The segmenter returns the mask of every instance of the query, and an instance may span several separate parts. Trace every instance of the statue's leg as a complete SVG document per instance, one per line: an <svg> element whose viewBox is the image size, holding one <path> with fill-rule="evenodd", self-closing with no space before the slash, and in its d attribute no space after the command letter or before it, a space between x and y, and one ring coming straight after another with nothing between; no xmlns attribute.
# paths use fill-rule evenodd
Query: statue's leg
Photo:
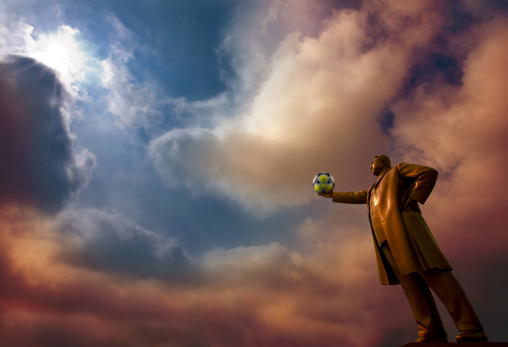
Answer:
<svg viewBox="0 0 508 347"><path fill-rule="evenodd" d="M483 331L483 328L477 316L464 291L454 275L451 271L441 271L433 269L420 273L420 274L425 281L436 294L443 303L449 312L457 327L461 331L465 330L470 331Z"/></svg>
<svg viewBox="0 0 508 347"><path fill-rule="evenodd" d="M401 277L389 247L386 243L381 248L386 259L394 271L395 274L399 280L413 312L418 328L418 335L421 338L436 339L445 339L447 335L445 331L436 305L428 286L418 273L410 273Z"/></svg>

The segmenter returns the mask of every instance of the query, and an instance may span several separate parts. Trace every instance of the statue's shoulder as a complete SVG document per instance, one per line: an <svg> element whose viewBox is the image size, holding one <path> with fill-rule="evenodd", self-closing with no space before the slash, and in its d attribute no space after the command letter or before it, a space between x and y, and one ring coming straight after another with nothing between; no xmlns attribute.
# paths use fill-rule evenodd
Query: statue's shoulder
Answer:
<svg viewBox="0 0 508 347"><path fill-rule="evenodd" d="M406 162L401 162L394 166L395 167L398 169L409 166L413 165L414 164L404 163Z"/></svg>
<svg viewBox="0 0 508 347"><path fill-rule="evenodd" d="M399 163L393 166L392 167L389 171L394 172L394 173L397 172L397 173L411 165L411 164L406 163L402 162L403 163Z"/></svg>
<svg viewBox="0 0 508 347"><path fill-rule="evenodd" d="M401 171L405 171L421 167L420 165L408 163L402 162L392 167L396 170L400 172Z"/></svg>

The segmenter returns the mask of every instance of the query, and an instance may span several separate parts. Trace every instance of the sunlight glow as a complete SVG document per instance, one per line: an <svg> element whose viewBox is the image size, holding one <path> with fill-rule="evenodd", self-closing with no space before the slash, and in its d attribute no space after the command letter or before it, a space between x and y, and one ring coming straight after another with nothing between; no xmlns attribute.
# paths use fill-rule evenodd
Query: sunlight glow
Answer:
<svg viewBox="0 0 508 347"><path fill-rule="evenodd" d="M40 34L36 40L30 34L27 40L27 55L46 65L56 71L66 86L72 88L75 83L84 80L87 67L88 58L86 53L82 48L76 37L79 31L68 26L60 26L56 32L47 34Z"/></svg>

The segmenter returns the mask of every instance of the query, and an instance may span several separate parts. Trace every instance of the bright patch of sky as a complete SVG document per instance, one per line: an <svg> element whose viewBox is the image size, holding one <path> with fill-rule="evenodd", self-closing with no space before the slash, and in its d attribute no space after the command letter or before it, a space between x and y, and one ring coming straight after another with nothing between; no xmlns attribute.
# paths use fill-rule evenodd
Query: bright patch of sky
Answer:
<svg viewBox="0 0 508 347"><path fill-rule="evenodd" d="M57 72L62 82L68 86L84 81L89 59L86 52L84 51L77 38L79 31L68 26L59 26L55 32L38 34L32 33L26 39L26 55L33 58L51 68Z"/></svg>
<svg viewBox="0 0 508 347"><path fill-rule="evenodd" d="M19 20L32 27L40 39L53 39L72 30L85 41L93 45L94 53L99 60L105 60L115 48L129 51L131 59L126 63L134 78L143 80L150 79L156 81L159 88L173 97L184 97L189 100L199 100L211 98L227 88L224 79L232 74L227 57L223 56L219 59L217 50L222 39L226 25L236 9L243 2L236 0L224 0L211 2L199 0L187 1L144 1L120 0L100 1L92 0L84 2L71 1L59 2L51 0L29 1L10 1L9 9ZM66 27L70 29L57 29Z"/></svg>

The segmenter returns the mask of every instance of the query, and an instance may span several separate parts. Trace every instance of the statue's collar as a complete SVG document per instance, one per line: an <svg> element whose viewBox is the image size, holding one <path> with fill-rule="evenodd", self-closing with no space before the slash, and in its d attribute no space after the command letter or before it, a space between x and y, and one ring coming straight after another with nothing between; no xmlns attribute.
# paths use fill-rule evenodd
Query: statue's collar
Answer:
<svg viewBox="0 0 508 347"><path fill-rule="evenodd" d="M378 177L376 181L373 185L372 187L378 186L377 185L388 171L390 171L391 168L381 173Z"/></svg>

